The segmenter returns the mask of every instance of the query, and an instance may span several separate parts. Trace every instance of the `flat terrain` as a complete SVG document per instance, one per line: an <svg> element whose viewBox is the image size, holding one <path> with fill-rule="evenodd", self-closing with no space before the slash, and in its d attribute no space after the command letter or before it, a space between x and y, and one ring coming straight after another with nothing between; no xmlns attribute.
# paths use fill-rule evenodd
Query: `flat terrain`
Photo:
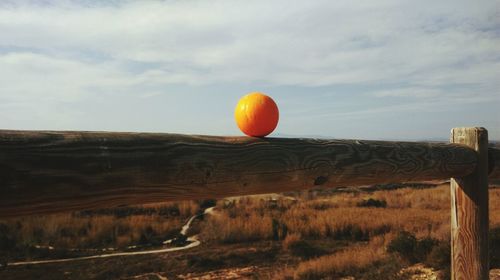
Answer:
<svg viewBox="0 0 500 280"><path fill-rule="evenodd" d="M0 279L336 279L340 277L353 277L357 279L409 279L414 275L425 274L428 279L446 279L449 272L449 184L428 183L373 186L364 188L331 190L313 190L305 192L231 198L217 201L192 201L95 210L63 214L0 220L0 246L2 261ZM492 242L492 268L500 266L500 229L500 188L491 187L490 192L490 223ZM27 264L21 262L67 259L63 262ZM71 260L71 258L86 256L90 259ZM214 205L213 211L204 211Z"/></svg>

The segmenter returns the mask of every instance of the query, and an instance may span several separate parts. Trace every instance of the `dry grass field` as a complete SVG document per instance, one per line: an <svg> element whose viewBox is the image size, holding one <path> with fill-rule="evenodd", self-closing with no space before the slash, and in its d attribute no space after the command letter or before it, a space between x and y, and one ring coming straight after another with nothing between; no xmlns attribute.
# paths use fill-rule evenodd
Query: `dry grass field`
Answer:
<svg viewBox="0 0 500 280"><path fill-rule="evenodd" d="M219 203L220 215L210 217L204 231L206 239L213 239L223 243L247 241L276 238L281 239L287 234L298 234L307 239L320 239L327 238L356 240L360 241L367 240L371 237L390 232L405 231L413 232L418 237L430 236L435 238L442 239L449 234L449 213L450 209L449 190L445 185L437 188L416 190L407 188L387 191L349 193L305 201L301 200L279 199L272 203L259 198L255 199L245 197L228 205L223 205L224 201ZM375 203L384 203L383 207L375 205L371 207L370 202ZM492 199L497 199L496 191L492 191Z"/></svg>
<svg viewBox="0 0 500 280"><path fill-rule="evenodd" d="M436 187L424 188L405 188L367 192L349 192L307 200L284 197L269 201L258 198L244 197L230 202L220 201L218 205L221 213L208 219L202 227L204 239L214 241L222 244L248 242L259 240L281 240L283 250L291 252L300 257L300 261L289 267L269 276L270 279L284 278L291 279L319 279L331 276L347 276L355 274L357 270L375 274L380 267L400 271L399 264L410 265L416 262L424 262L438 270L444 270L443 277L447 277L449 247L450 217L450 196L448 183ZM500 228L500 189L493 187L490 191L490 218L491 229ZM328 249L315 244L325 240L342 240L348 242L346 247L332 254L328 254ZM398 248L394 241L406 238L410 240L409 244L402 244L403 248ZM382 278L392 271L379 271ZM387 249L391 244L396 247L391 254ZM403 279L406 275L393 275ZM403 246L414 246L407 249ZM408 236L400 233L410 233Z"/></svg>
<svg viewBox="0 0 500 280"><path fill-rule="evenodd" d="M204 275L219 275L215 279L223 279L225 274L243 271L255 279L334 279L351 276L357 279L409 279L410 275L403 268L419 263L438 272L442 279L449 277L449 243L450 197L448 183L435 186L423 184L409 188L404 185L388 190L373 188L344 191L314 191L276 195L272 197L255 196L218 200L213 214L195 220L187 235L198 234L202 245L188 250L141 257L130 256L113 258L101 263L86 261L24 267L7 267L0 271L0 279L22 279L37 275L41 279L116 279L146 275L153 278L134 278L139 279L154 279L156 274L166 276L170 279L195 279ZM92 250L111 248L128 251L128 246L161 247L161 242L178 234L182 226L189 218L208 206L207 202L192 202L191 201L89 211L5 220L0 221L0 250L8 262L30 259L43 259L96 254ZM500 266L500 188L490 188L490 221L492 233L492 267ZM45 278L41 271L55 272L49 278ZM62 271L71 272L74 278L56 273ZM89 269L90 262L95 269ZM55 249L47 250L48 245Z"/></svg>
<svg viewBox="0 0 500 280"><path fill-rule="evenodd" d="M0 249L6 250L11 260L29 260L51 253L42 248L54 248L52 253L63 256L68 256L94 253L94 251L125 248L132 246L155 244L159 244L163 241L176 235L185 221L199 210L199 204L190 201L175 203L152 204L133 207L129 207L83 211L79 212L7 219L0 222Z"/></svg>

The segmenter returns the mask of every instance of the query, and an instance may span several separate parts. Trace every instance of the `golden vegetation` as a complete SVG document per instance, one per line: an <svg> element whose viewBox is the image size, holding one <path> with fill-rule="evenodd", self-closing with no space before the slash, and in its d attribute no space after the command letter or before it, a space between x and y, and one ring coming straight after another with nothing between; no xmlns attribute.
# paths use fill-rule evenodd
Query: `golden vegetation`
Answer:
<svg viewBox="0 0 500 280"><path fill-rule="evenodd" d="M302 239L301 235L297 233L289 233L285 238L282 243L282 246L284 250L290 250L293 244L295 244Z"/></svg>
<svg viewBox="0 0 500 280"><path fill-rule="evenodd" d="M267 240L272 238L272 218L266 215L262 216L255 213L250 213L239 218L230 218L227 212L221 213L223 214L211 216L203 227L203 235L204 239L222 241L226 243L233 243L254 241L261 240Z"/></svg>
<svg viewBox="0 0 500 280"><path fill-rule="evenodd" d="M372 268L388 267L386 272L376 271L380 275L399 272L404 262L400 260L396 261L391 253L387 253L387 246L401 230L411 232L424 245L439 249L427 254L438 260L442 255L448 256L449 249L440 245L448 243L449 236L450 202L449 185L445 184L434 188L383 190L371 192L336 193L326 196L310 196L306 193L299 194L299 199L283 196L273 200L260 196L218 201L215 213L205 217L203 221L194 225L200 233L202 244L213 243L206 248L225 248L239 245L233 243L256 242L253 244L271 244L273 249L257 258L267 257L269 262L274 260L276 254L282 254L288 265L267 274L268 279L318 279L353 275L358 271L370 275L368 271ZM176 235L187 219L199 211L199 203L188 202L166 203L133 207L109 209L14 219L0 221L0 247L3 243L8 247L12 242L19 248L36 245L53 246L57 248L124 248L131 245L149 244L162 241ZM245 264L253 257L233 255L222 258L209 252L209 257L190 256L186 265L207 269L224 266ZM490 228L500 227L500 188L493 188L489 190L490 202ZM27 256L18 256L21 260ZM236 262L241 256L241 263ZM246 248L249 244L241 244Z"/></svg>
<svg viewBox="0 0 500 280"><path fill-rule="evenodd" d="M283 251L293 253L293 248L299 246L318 248L311 244L323 240L345 240L353 244L329 254L325 251L315 255L304 251L300 262L267 276L270 279L322 279L326 276L336 276L348 275L354 271L369 267L378 262L384 263L396 274L404 263L395 260L387 253L387 245L399 232L406 231L414 235L418 240L422 240L422 246L428 245L428 251L435 247L433 258L445 258L449 254L444 247L449 244L450 224L450 192L448 183L437 187L420 189L406 188L371 192L343 193L310 200L295 200L285 197L274 200L267 200L260 197L244 197L235 200L218 202L219 215L207 217L202 233L205 239L223 243L242 242L260 240L281 240ZM500 188L490 188L490 219L492 228L500 226ZM424 253L420 252L420 258L425 258ZM374 204L378 207L365 207Z"/></svg>
<svg viewBox="0 0 500 280"><path fill-rule="evenodd" d="M299 263L297 267L284 269L275 274L271 275L273 279L322 279L328 276L336 275L340 275L347 271L351 271L362 268L374 262L380 261L387 257L385 247L390 239L383 235L372 239L368 244L357 244L339 252L329 255L319 257Z"/></svg>
<svg viewBox="0 0 500 280"><path fill-rule="evenodd" d="M500 188L496 188L494 189L490 189L489 194L489 210L490 224L490 228L493 228L500 227Z"/></svg>
<svg viewBox="0 0 500 280"><path fill-rule="evenodd" d="M267 201L260 198L251 198L245 197L230 203L219 203L219 208L223 210L220 215L209 217L203 233L206 239L222 242L231 242L250 241L260 239L281 239L292 233L297 234L307 239L320 239L327 238L357 240L368 240L372 237L393 231L407 231L415 233L417 237L429 236L440 239L446 238L449 234L450 207L448 186L444 185L436 188L422 189L403 189L388 191L378 191L371 193L349 193L308 201L296 201L284 198L273 201ZM385 208L365 207L357 206L360 202L369 198L386 202ZM500 201L499 192L492 190L492 198Z"/></svg>
<svg viewBox="0 0 500 280"><path fill-rule="evenodd" d="M31 216L0 221L8 232L4 233L13 239L17 246L32 246L36 245L49 246L63 249L80 248L99 248L116 247L120 248L128 246L162 241L166 238L178 232L187 219L198 211L199 205L191 201L154 204L133 207L118 208L39 216Z"/></svg>

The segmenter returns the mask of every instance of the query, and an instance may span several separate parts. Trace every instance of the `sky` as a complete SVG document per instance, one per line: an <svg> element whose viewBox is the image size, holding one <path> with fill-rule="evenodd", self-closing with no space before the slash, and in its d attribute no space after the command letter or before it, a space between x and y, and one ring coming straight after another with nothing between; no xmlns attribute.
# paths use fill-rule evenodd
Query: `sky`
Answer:
<svg viewBox="0 0 500 280"><path fill-rule="evenodd" d="M272 137L321 137L347 139L426 140L447 140L452 127L481 126L488 128L490 140L500 140L500 1L415 1L393 0L370 1L292 0L256 1L241 0L127 1L0 1L0 129L123 131L157 132L212 135L242 135L234 121L234 108L240 97L252 91L264 92L275 100L280 110L280 121Z"/></svg>

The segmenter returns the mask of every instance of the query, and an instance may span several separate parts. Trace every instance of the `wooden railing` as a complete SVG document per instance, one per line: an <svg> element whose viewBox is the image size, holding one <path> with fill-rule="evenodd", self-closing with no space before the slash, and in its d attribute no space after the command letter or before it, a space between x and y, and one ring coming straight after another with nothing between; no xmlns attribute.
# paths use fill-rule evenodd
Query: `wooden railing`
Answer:
<svg viewBox="0 0 500 280"><path fill-rule="evenodd" d="M453 274L455 279L487 279L488 267L488 176L492 179L500 179L500 149L488 148L487 130L481 128L457 128L452 131L452 143L398 142L376 141L196 136L172 134L142 133L21 131L0 130L0 217L7 217L143 203L220 197L300 190L318 186L327 188L373 184L431 180L452 178L452 220Z"/></svg>

